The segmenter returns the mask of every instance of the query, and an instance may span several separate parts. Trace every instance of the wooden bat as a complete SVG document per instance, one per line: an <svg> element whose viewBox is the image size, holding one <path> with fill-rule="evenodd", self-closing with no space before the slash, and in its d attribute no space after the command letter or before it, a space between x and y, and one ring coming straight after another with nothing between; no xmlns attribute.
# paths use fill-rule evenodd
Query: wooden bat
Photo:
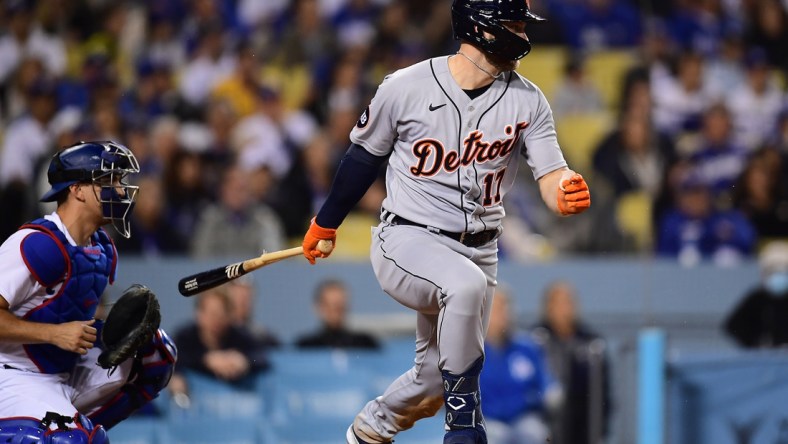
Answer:
<svg viewBox="0 0 788 444"><path fill-rule="evenodd" d="M269 253L265 253L258 257L253 258L240 262L197 273L183 278L178 282L178 290L183 296L190 297L207 290L229 282L257 269L281 260L300 255L304 252L301 246ZM321 239L318 244L317 248L324 253L329 253L333 248L333 242Z"/></svg>

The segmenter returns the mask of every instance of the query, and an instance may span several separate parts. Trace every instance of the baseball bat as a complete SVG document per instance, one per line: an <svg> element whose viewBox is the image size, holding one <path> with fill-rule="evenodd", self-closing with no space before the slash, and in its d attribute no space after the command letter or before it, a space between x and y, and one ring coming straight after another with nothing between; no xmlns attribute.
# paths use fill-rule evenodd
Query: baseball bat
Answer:
<svg viewBox="0 0 788 444"><path fill-rule="evenodd" d="M226 283L238 278L252 271L281 260L300 255L304 252L301 246L292 248L263 254L261 256L187 276L181 279L178 284L178 290L184 296L188 297L193 296L199 293ZM333 249L333 244L331 241L321 240L318 244L318 249L326 254Z"/></svg>

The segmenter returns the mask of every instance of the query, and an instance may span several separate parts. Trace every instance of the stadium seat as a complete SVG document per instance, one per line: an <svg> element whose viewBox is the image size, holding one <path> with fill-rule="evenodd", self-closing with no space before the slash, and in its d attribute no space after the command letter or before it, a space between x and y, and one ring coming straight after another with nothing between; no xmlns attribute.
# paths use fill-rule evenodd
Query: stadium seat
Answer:
<svg viewBox="0 0 788 444"><path fill-rule="evenodd" d="M653 242L653 235L652 212L653 205L652 198L649 194L643 191L633 191L620 196L616 204L615 217L620 229L634 240L638 251L649 251Z"/></svg>
<svg viewBox="0 0 788 444"><path fill-rule="evenodd" d="M156 439L161 422L157 419L144 418L146 419L130 418L121 422L107 432L112 444L157 444Z"/></svg>
<svg viewBox="0 0 788 444"><path fill-rule="evenodd" d="M248 384L248 389L240 388L204 375L192 372L185 373L190 392L191 405L187 410L170 408L170 417L175 420L188 420L194 417L209 416L220 418L256 418L264 414L264 401L254 389L254 379L252 378Z"/></svg>
<svg viewBox="0 0 788 444"><path fill-rule="evenodd" d="M296 421L274 426L269 434L270 438L270 442L278 444L332 444L345 443L345 433L351 422L352 418L348 420L329 420L311 419L304 422Z"/></svg>
<svg viewBox="0 0 788 444"><path fill-rule="evenodd" d="M532 50L522 61L520 66L517 71L522 75L537 85L542 91L548 99L554 97L555 92L561 81L567 55L565 47L559 46L547 46L539 45Z"/></svg>
<svg viewBox="0 0 788 444"><path fill-rule="evenodd" d="M368 260L370 252L371 238L371 227L378 225L379 219L370 215L354 212L349 214L337 231L337 236L341 241L333 255L340 259L363 260Z"/></svg>
<svg viewBox="0 0 788 444"><path fill-rule="evenodd" d="M585 59L586 78L597 88L606 107L611 110L617 108L620 98L622 81L627 71L635 65L637 61L637 56L635 52L628 50L608 50L593 53Z"/></svg>
<svg viewBox="0 0 788 444"><path fill-rule="evenodd" d="M219 419L213 416L204 417L196 417L187 421L181 421L169 422L160 429L159 442L169 444L214 444L218 443L227 444L274 444L264 440L259 428L264 427L262 419Z"/></svg>
<svg viewBox="0 0 788 444"><path fill-rule="evenodd" d="M556 129L559 143L570 168L589 176L592 169L592 159L594 151L601 140L609 131L612 123L609 115L605 113L595 113L593 114L580 114L565 116L556 120Z"/></svg>
<svg viewBox="0 0 788 444"><path fill-rule="evenodd" d="M273 388L271 396L271 413L273 421L280 423L291 421L334 420L343 420L350 421L372 396L370 373L360 370L343 374L327 374L323 375L315 374L278 374L273 376Z"/></svg>

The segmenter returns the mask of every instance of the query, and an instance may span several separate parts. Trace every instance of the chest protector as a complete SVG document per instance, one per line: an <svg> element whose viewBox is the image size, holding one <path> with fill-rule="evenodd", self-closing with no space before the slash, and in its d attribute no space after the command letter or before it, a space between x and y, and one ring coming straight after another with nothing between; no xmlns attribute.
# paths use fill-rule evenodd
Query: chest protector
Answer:
<svg viewBox="0 0 788 444"><path fill-rule="evenodd" d="M113 283L117 260L116 248L108 236L101 228L91 236L91 245L87 247L76 247L71 245L65 236L53 222L42 218L25 225L21 228L30 228L40 231L30 235L23 241L21 250L26 264L34 278L50 292L58 283L64 282L56 294L25 314L24 319L35 322L56 324L74 321L86 321L92 319L97 309L99 300L108 283ZM40 372L51 374L71 371L79 358L79 354L61 349L53 344L25 344L24 348L28 356L36 365ZM42 254L42 250L50 250L47 254Z"/></svg>

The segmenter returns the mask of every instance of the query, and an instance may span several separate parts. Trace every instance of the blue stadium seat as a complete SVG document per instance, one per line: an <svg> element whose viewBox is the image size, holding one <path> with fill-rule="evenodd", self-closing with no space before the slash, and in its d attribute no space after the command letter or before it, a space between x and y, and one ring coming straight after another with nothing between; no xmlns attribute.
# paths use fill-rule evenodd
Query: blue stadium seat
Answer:
<svg viewBox="0 0 788 444"><path fill-rule="evenodd" d="M341 374L350 373L360 368L369 368L371 362L378 358L381 353L376 351L362 350L328 349L311 349L305 350L289 348L271 351L269 356L272 366L273 372L279 374L312 374L316 373L327 374Z"/></svg>
<svg viewBox="0 0 788 444"><path fill-rule="evenodd" d="M174 420L187 420L194 417L204 417L248 419L253 419L262 416L265 411L264 400L254 389L254 378L250 378L250 382L246 384L249 388L240 388L204 375L188 371L185 375L190 393L191 406L187 409L183 409L171 407L169 411L170 418Z"/></svg>
<svg viewBox="0 0 788 444"><path fill-rule="evenodd" d="M345 443L345 432L352 421L336 420L310 420L303 423L297 422L290 422L278 425L271 429L271 442L278 444L334 444Z"/></svg>
<svg viewBox="0 0 788 444"><path fill-rule="evenodd" d="M274 375L274 382L271 403L271 414L274 421L278 423L294 421L298 422L329 419L350 421L373 395L371 389L371 377L369 373L360 371L349 374L339 375Z"/></svg>
<svg viewBox="0 0 788 444"><path fill-rule="evenodd" d="M220 419L210 416L170 422L160 429L159 442L169 444L214 444L218 443L227 444L274 444L264 440L260 432L261 419L254 420L250 419Z"/></svg>
<svg viewBox="0 0 788 444"><path fill-rule="evenodd" d="M130 418L121 422L107 432L112 444L158 444L156 438L161 421L157 419L147 418Z"/></svg>

